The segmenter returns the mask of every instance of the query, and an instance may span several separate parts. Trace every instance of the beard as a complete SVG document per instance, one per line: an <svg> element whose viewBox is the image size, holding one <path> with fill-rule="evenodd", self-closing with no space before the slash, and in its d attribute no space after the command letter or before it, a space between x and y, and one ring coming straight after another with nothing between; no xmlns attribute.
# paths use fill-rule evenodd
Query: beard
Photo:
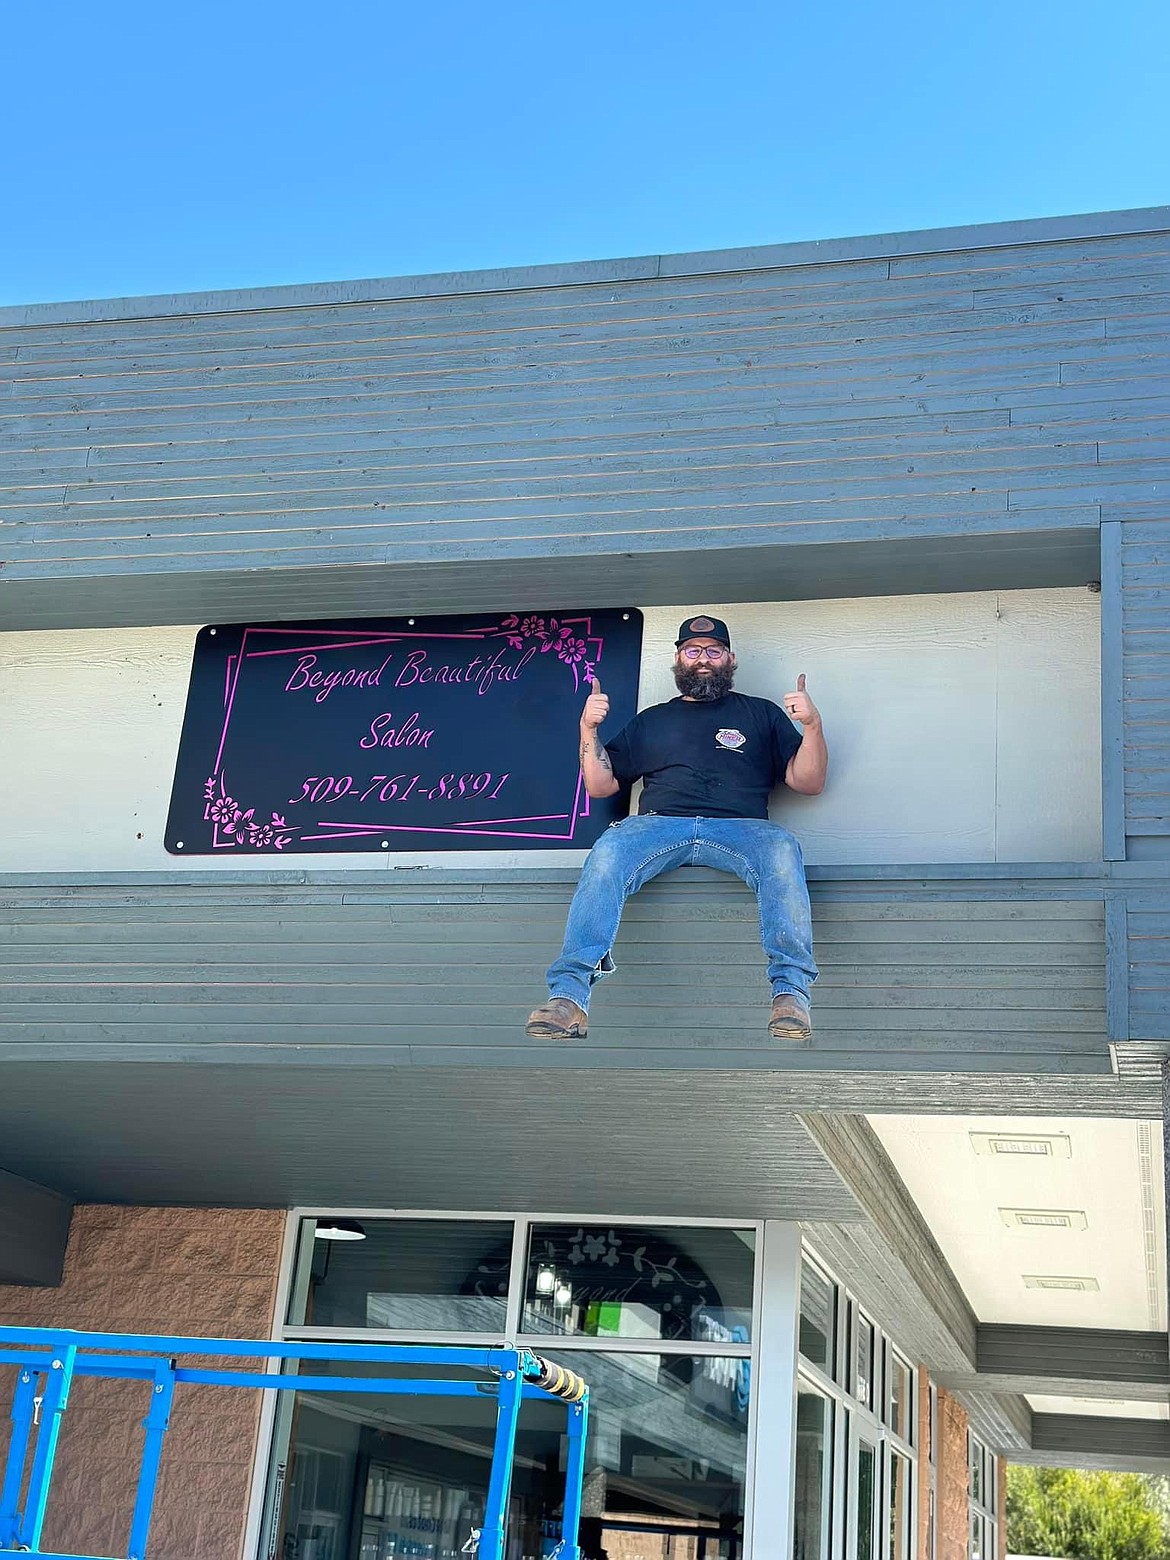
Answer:
<svg viewBox="0 0 1170 1560"><path fill-rule="evenodd" d="M676 663L673 669L674 680L679 693L685 698L703 702L713 702L725 696L732 690L734 681L734 669L729 666L713 667L704 675L699 668Z"/></svg>

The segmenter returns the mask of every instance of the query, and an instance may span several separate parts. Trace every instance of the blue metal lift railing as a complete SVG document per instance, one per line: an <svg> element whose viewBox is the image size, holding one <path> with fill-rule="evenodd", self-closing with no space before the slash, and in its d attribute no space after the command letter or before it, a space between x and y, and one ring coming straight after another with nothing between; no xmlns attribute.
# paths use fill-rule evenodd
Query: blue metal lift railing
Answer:
<svg viewBox="0 0 1170 1560"><path fill-rule="evenodd" d="M477 1560L503 1560L517 1425L523 1399L566 1402L568 1451L561 1537L552 1554L560 1560L581 1560L578 1538L588 1416L588 1389L580 1377L523 1349L296 1343L67 1331L32 1328L0 1328L0 1365L15 1365L18 1373L11 1414L12 1432L0 1494L0 1551L33 1553L43 1560L107 1560L40 1549L59 1434L75 1377L116 1378L149 1382L152 1387L126 1560L145 1560L164 1437L177 1384L195 1383L285 1391L495 1398L496 1416L492 1460L482 1529L474 1531L466 1552ZM177 1366L175 1355L481 1370L484 1379L425 1379L367 1376L279 1374L275 1372Z"/></svg>

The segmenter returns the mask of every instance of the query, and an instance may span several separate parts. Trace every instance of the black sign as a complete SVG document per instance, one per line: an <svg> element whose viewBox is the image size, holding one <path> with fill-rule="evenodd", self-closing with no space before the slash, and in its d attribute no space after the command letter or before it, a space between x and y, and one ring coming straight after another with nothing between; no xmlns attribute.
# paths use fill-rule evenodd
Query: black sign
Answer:
<svg viewBox="0 0 1170 1560"><path fill-rule="evenodd" d="M579 716L594 676L612 700L605 733L614 734L636 712L642 631L641 613L632 609L216 627L203 628L197 637L165 842L169 852L186 855L356 851L505 849L587 847L627 808L624 795L600 802L588 798L579 771Z"/></svg>

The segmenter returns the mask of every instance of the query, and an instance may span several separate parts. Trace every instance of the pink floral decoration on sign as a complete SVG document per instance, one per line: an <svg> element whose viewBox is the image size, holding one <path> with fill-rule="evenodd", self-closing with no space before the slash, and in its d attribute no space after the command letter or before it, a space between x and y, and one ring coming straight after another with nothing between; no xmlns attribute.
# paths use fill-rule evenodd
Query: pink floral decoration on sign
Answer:
<svg viewBox="0 0 1170 1560"><path fill-rule="evenodd" d="M512 614L502 619L496 634L505 638L512 648L522 649L532 642L537 642L542 655L554 652L558 660L567 665L573 672L575 689L579 690L583 682L588 684L594 678L602 644L601 639L588 633L589 619L559 620L554 616L544 617L533 615L522 617ZM585 626L583 638L577 636L576 629L582 622ZM597 647L591 655L590 645Z"/></svg>
<svg viewBox="0 0 1170 1560"><path fill-rule="evenodd" d="M227 792L225 774L209 776L204 786L204 819L212 823L215 831L214 845L219 846L249 846L256 849L272 848L280 850L290 843L298 829L287 824L283 816L273 812L269 822L256 822L254 807L244 810Z"/></svg>

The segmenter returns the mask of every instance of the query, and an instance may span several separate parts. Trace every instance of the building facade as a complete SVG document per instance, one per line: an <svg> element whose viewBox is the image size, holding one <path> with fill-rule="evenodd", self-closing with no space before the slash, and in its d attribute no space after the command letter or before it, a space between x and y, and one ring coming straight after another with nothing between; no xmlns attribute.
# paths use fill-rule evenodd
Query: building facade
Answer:
<svg viewBox="0 0 1170 1560"><path fill-rule="evenodd" d="M0 1319L5 1324L310 1340L464 1342L520 1338L581 1370L594 1391L584 1552L625 1560L989 1560L1004 1554L1004 1460L1163 1470L1169 1463L1162 1076L1170 1039L1170 675L1166 344L1170 325L1170 211L1156 210L753 250L453 276L0 310L0 722L11 800L0 861ZM585 1043L563 1046L524 1039L583 854L560 845L305 852L254 833L185 860L166 823L199 629L608 609L642 614L638 706L666 698L679 619L706 610L731 623L742 691L777 698L802 671L826 719L834 767L824 796L774 800L806 851L820 969L810 1047L771 1043L754 903L739 881L695 867L658 880L631 902ZM231 1396L199 1386L175 1407L152 1550L166 1560L381 1560L460 1553L484 1498L488 1419L339 1392ZM63 1550L124 1553L141 1404L128 1383L87 1384L69 1408L48 1532ZM550 1553L563 1458L558 1429L535 1412L521 1426L511 1528L516 1560Z"/></svg>

